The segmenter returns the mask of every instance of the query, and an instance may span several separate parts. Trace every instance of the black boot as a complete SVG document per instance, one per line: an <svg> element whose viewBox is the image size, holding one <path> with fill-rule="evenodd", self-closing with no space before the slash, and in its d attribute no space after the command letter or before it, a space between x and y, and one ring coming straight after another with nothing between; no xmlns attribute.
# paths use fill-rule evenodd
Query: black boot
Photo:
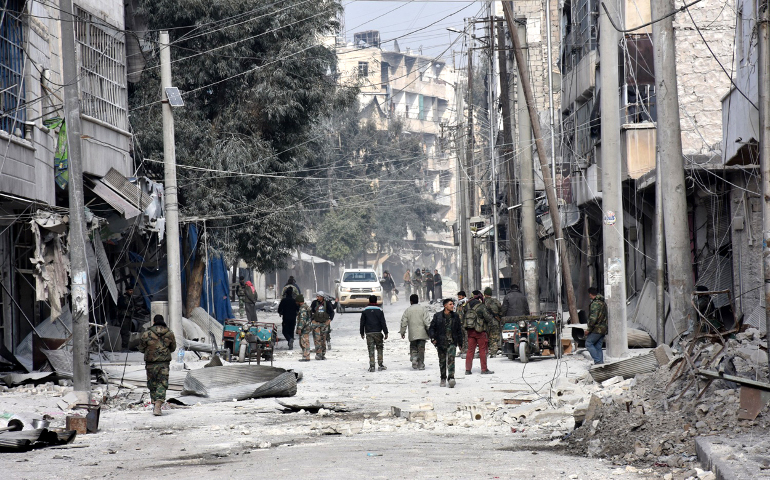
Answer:
<svg viewBox="0 0 770 480"><path fill-rule="evenodd" d="M289 340L288 341L288 350L293 350L293 345L294 341L295 340L291 339Z"/></svg>

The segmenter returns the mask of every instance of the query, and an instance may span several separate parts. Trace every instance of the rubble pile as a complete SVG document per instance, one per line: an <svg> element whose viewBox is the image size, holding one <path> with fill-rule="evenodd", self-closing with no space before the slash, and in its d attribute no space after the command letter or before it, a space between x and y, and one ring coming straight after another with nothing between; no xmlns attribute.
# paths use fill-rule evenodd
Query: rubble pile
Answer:
<svg viewBox="0 0 770 480"><path fill-rule="evenodd" d="M720 379L708 384L708 380L693 373L699 369L717 371L752 380L767 378L767 354L759 348L761 338L758 331L750 329L726 341L724 345L711 342L712 338L700 338L686 345L682 353L653 373L638 375L632 380L631 388L625 391L602 390L593 395L585 408L582 423L569 437L569 449L576 454L608 458L617 463L651 463L662 466L679 467L696 459L695 437L719 435L728 436L766 432L770 425L770 405L765 404L755 420L739 420L740 385Z"/></svg>

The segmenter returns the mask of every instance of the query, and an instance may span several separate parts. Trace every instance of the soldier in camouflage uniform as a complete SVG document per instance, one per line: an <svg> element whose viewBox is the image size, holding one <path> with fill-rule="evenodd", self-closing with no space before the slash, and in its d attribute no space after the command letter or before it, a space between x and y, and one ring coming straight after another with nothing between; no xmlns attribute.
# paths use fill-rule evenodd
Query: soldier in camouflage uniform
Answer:
<svg viewBox="0 0 770 480"><path fill-rule="evenodd" d="M153 326L142 334L138 351L143 352L146 366L147 384L154 407L153 414L158 416L162 414L161 407L166 397L166 391L168 387L169 367L172 352L176 351L176 343L174 335L167 326L162 315L156 315L153 320Z"/></svg>
<svg viewBox="0 0 770 480"><path fill-rule="evenodd" d="M597 289L593 287L588 290L591 301L589 312L588 326L586 330L585 344L595 364L603 364L603 353L602 349L604 338L608 331L607 312L607 307L603 295L599 294Z"/></svg>
<svg viewBox="0 0 770 480"><path fill-rule="evenodd" d="M299 341L303 358L299 361L310 361L310 334L312 330L311 321L311 316L309 307L305 304L303 295L299 294L294 299L298 306L296 321L296 333L299 338Z"/></svg>
<svg viewBox="0 0 770 480"><path fill-rule="evenodd" d="M467 304L463 321L463 327L467 330L468 338L468 345L466 359L466 376L471 374L473 359L477 345L478 347L482 374L491 374L495 373L487 368L487 358L488 339L487 335L490 325L495 321L483 301L483 297L480 291L474 290L472 300Z"/></svg>
<svg viewBox="0 0 770 480"><path fill-rule="evenodd" d="M457 293L458 299L455 311L458 315L462 327L464 320L464 315L467 304L466 291L460 291ZM460 346L459 353L463 360L466 356L467 346L468 341L466 328L462 328L463 334L463 342Z"/></svg>
<svg viewBox="0 0 770 480"><path fill-rule="evenodd" d="M456 312L454 312L454 303L450 298L443 300L444 309L434 315L429 328L429 333L432 343L436 346L439 358L440 373L441 377L440 384L441 387L447 386L447 379L449 388L454 388L455 384L455 366L456 346L463 341L462 330L459 318Z"/></svg>
<svg viewBox="0 0 770 480"><path fill-rule="evenodd" d="M313 331L313 336L316 356L315 357L316 360L326 360L325 355L327 348L326 340L330 333L330 325L333 314L333 307L330 302L326 300L323 292L318 292L316 300L312 302L310 309L312 322L311 327Z"/></svg>
<svg viewBox="0 0 770 480"><path fill-rule="evenodd" d="M387 369L383 362L384 340L388 339L388 330L383 311L377 304L377 298L374 294L369 297L369 304L364 310L361 315L360 322L360 334L362 339L366 338L369 355L370 367L368 372L375 372L375 348L377 353L379 368L380 371Z"/></svg>
<svg viewBox="0 0 770 480"><path fill-rule="evenodd" d="M493 322L490 323L489 329L487 332L489 340L489 356L494 359L501 347L501 336L502 332L501 317L502 307L500 303L497 299L492 297L492 290L490 287L486 287L484 291L484 303L493 318Z"/></svg>

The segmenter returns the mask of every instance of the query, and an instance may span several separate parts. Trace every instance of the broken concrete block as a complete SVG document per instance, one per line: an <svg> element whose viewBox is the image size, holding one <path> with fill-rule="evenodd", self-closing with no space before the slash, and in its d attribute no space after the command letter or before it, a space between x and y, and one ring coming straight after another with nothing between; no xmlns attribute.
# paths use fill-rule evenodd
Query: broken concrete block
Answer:
<svg viewBox="0 0 770 480"><path fill-rule="evenodd" d="M601 411L602 404L602 400L596 395L592 395L585 413L583 421L585 423L591 422L598 417Z"/></svg>
<svg viewBox="0 0 770 480"><path fill-rule="evenodd" d="M547 408L547 404L544 400L539 401L528 404L522 405L507 412L513 417L518 419L520 421L525 420L530 417L533 413L543 409Z"/></svg>
<svg viewBox="0 0 770 480"><path fill-rule="evenodd" d="M604 387L606 387L611 386L619 383L623 381L624 380L623 376L615 376L611 378L600 383Z"/></svg>

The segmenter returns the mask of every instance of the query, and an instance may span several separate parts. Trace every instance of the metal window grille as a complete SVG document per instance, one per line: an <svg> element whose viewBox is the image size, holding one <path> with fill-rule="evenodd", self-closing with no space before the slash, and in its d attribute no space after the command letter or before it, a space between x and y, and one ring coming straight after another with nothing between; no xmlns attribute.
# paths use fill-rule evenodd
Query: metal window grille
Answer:
<svg viewBox="0 0 770 480"><path fill-rule="evenodd" d="M369 73L368 72L368 62L363 62L359 61L358 64L358 76L362 78L368 77Z"/></svg>
<svg viewBox="0 0 770 480"><path fill-rule="evenodd" d="M5 12L0 12L2 16L2 23L0 29L0 129L9 133L24 137L24 124L26 117L24 78L23 24L21 14L23 7L23 0L5 0Z"/></svg>
<svg viewBox="0 0 770 480"><path fill-rule="evenodd" d="M123 130L127 130L127 97L126 74L126 55L124 34L109 27L101 21L94 23L93 15L77 7L77 21L75 27L75 32L79 50L81 99L81 108L83 113Z"/></svg>

